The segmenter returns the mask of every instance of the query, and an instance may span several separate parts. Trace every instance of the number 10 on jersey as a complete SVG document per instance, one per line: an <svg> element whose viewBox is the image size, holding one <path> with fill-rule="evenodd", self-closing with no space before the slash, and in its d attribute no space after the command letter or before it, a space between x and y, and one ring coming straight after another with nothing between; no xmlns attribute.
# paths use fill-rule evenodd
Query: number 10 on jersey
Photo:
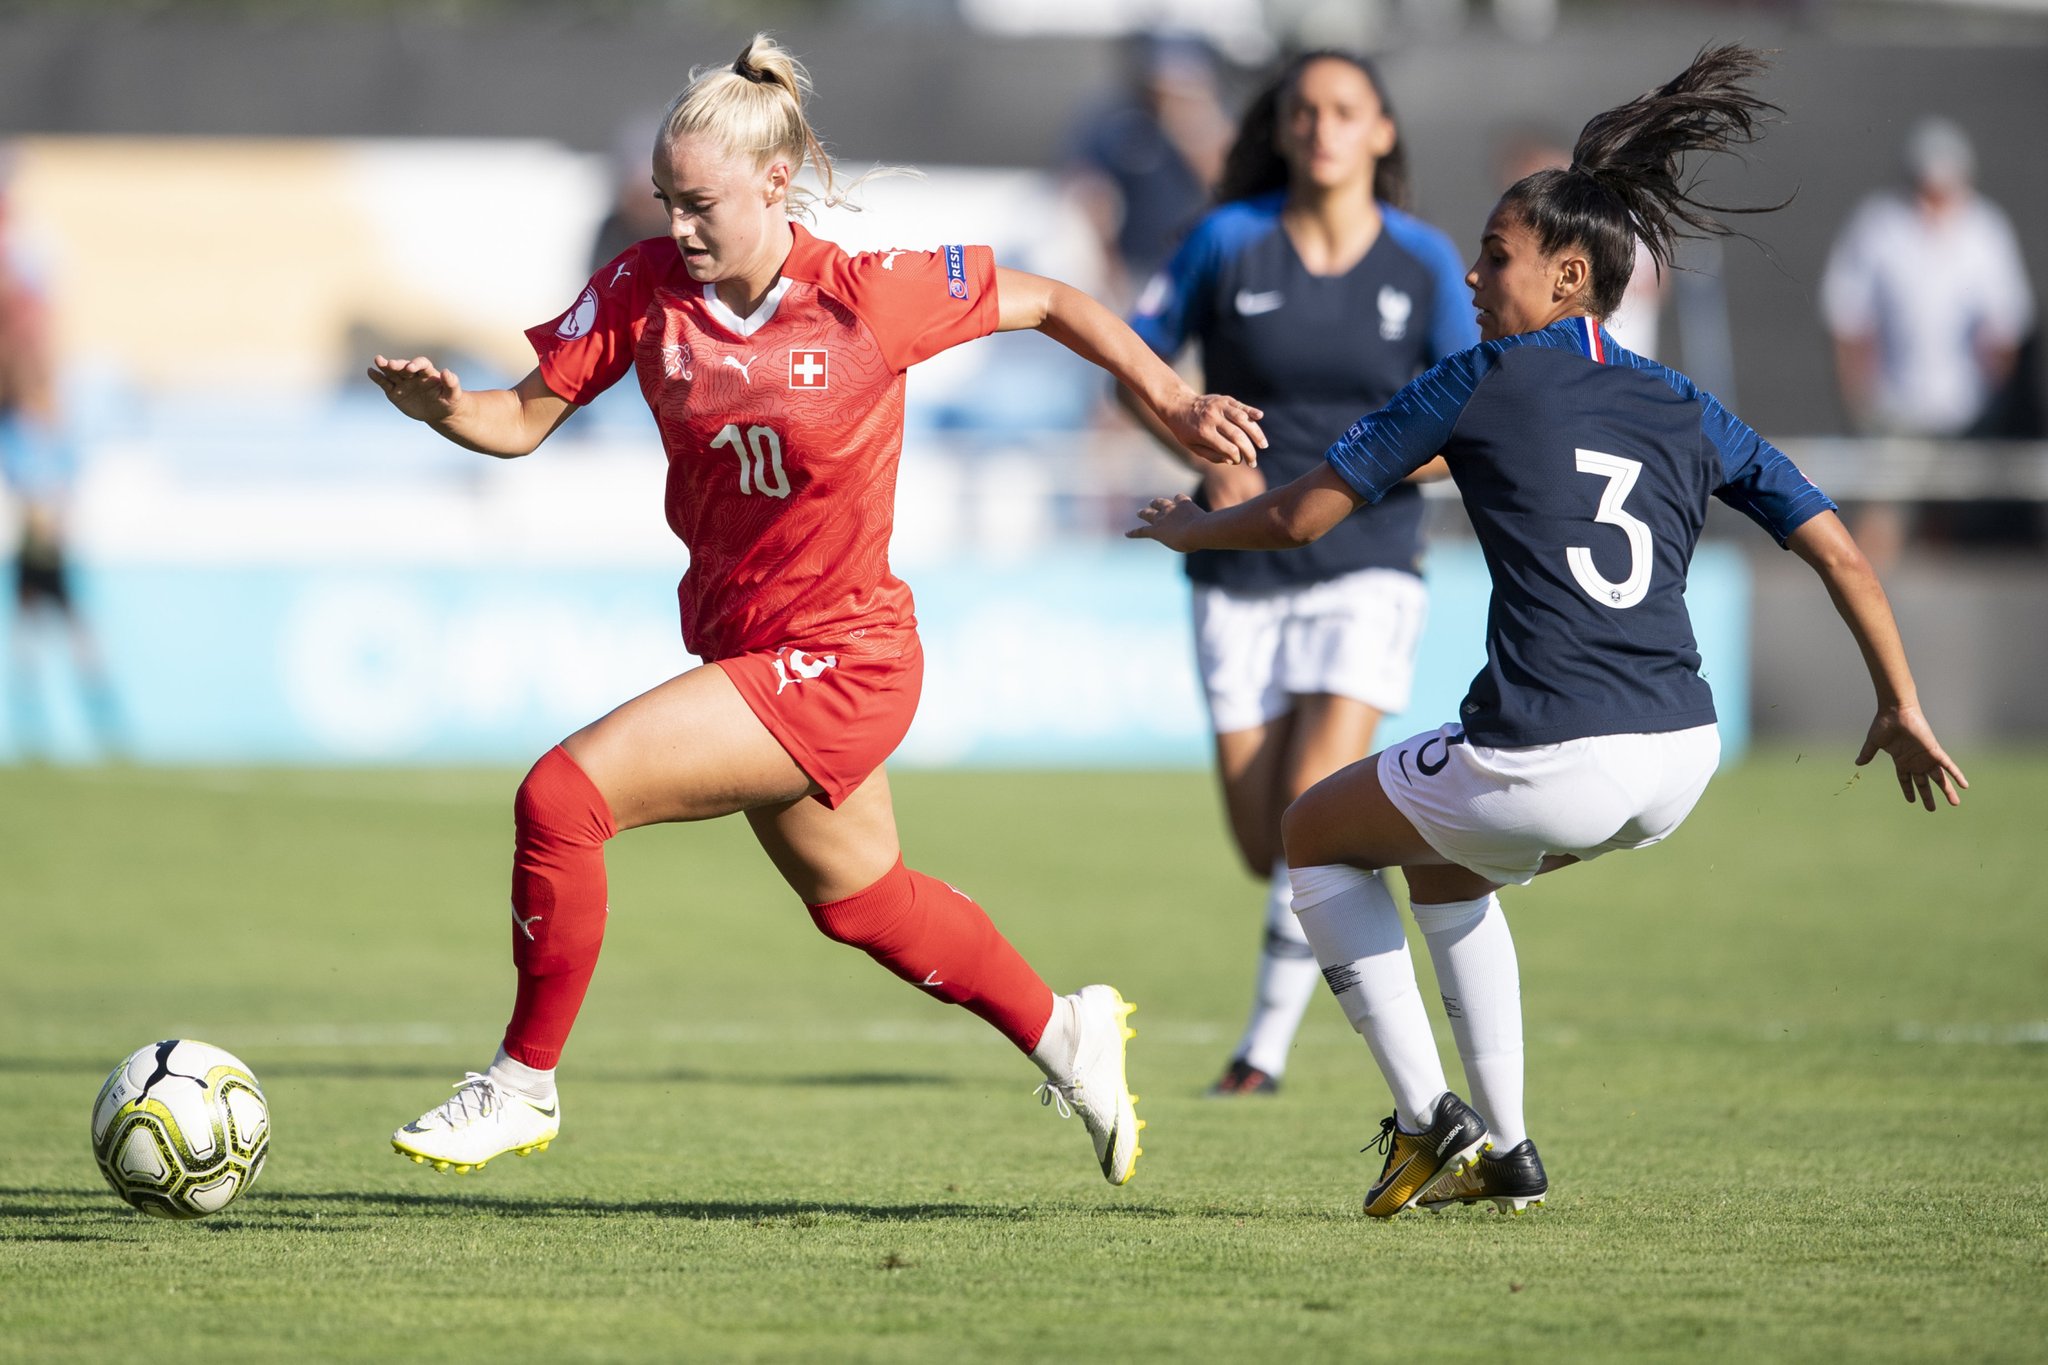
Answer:
<svg viewBox="0 0 2048 1365"><path fill-rule="evenodd" d="M757 493L774 498L787 498L792 490L784 469L782 446L779 436L772 428L762 425L748 426L743 437L739 425L728 423L710 443L712 449L730 445L739 459L739 489L742 495Z"/></svg>

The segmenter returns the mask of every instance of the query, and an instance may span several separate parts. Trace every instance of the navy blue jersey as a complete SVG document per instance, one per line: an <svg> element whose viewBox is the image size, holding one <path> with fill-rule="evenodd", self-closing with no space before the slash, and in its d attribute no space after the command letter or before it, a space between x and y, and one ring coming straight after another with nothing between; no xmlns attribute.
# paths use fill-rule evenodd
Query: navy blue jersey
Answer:
<svg viewBox="0 0 2048 1365"><path fill-rule="evenodd" d="M1541 330L1484 343L1442 363L1406 387L1383 409L1357 421L1327 453L1328 462L1361 496L1376 500L1436 453L1444 453L1474 526L1492 579L1485 664L1460 707L1470 739L1489 746L1524 747L1595 735L1677 731L1713 721L1714 712L1684 601L1687 571L1711 494L1746 514L1782 543L1800 524L1835 506L1786 457L1681 374L1620 348L1591 320L1575 316Z"/></svg>
<svg viewBox="0 0 2048 1365"><path fill-rule="evenodd" d="M1203 218L1141 298L1133 326L1154 350L1171 361L1191 338L1200 343L1205 387L1259 407L1270 446L1259 459L1270 486L1283 485L1311 469L1359 412L1378 407L1423 370L1478 341L1476 324L1455 248L1447 236L1408 214L1382 203L1383 231L1362 259L1342 276L1315 276L1305 268L1279 221L1284 192L1221 206ZM1418 490L1406 485L1359 512L1311 546L1281 552L1203 551L1188 555L1188 573L1197 581L1253 591L1318 581L1370 566L1420 572L1422 506Z"/></svg>

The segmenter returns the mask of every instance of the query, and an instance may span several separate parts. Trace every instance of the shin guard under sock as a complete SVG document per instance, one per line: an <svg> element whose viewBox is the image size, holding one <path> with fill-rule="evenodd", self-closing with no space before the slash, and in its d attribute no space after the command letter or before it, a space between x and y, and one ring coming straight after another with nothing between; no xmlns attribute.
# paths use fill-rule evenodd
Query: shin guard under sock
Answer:
<svg viewBox="0 0 2048 1365"><path fill-rule="evenodd" d="M961 1005L993 1025L1026 1054L1036 1047L1053 1009L1053 992L970 898L945 882L906 868L900 860L875 884L845 899L808 907L815 923L830 939L861 948L893 973L947 1003Z"/></svg>
<svg viewBox="0 0 2048 1365"><path fill-rule="evenodd" d="M1350 1022L1365 1038L1393 1094L1398 1119L1407 1132L1423 1131L1447 1083L1413 968L1399 911L1380 875L1345 866L1331 865L1293 869L1294 908L1328 983Z"/></svg>
<svg viewBox="0 0 2048 1365"><path fill-rule="evenodd" d="M515 803L515 854L512 887L512 948L518 979L515 1007L504 1036L504 1052L524 1065L541 1071L554 1068L584 999L599 954L607 915L607 885L602 846L616 831L605 799L566 751L557 745L539 760L521 785Z"/></svg>

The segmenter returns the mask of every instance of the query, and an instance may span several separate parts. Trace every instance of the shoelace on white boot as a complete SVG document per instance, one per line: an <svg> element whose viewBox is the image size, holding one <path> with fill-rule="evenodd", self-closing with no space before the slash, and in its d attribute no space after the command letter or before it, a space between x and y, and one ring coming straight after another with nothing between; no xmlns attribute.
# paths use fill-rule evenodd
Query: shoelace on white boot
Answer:
<svg viewBox="0 0 2048 1365"><path fill-rule="evenodd" d="M1075 1113L1075 1107L1079 1102L1075 1099L1074 1092L1077 1087L1073 1084L1057 1084L1048 1080L1038 1086L1034 1092L1042 1105L1052 1105L1061 1119L1072 1118Z"/></svg>
<svg viewBox="0 0 2048 1365"><path fill-rule="evenodd" d="M498 1084L489 1074L468 1072L461 1082L455 1083L455 1095L431 1112L430 1117L451 1130L487 1117L505 1103Z"/></svg>

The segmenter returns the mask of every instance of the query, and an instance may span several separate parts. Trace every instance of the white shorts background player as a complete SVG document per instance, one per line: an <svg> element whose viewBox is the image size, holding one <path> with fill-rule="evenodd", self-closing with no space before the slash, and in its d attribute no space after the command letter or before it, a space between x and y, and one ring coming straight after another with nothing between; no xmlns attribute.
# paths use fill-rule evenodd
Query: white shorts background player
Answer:
<svg viewBox="0 0 2048 1365"><path fill-rule="evenodd" d="M1477 340L1450 239L1405 212L1405 151L1373 65L1355 54L1321 50L1292 61L1250 106L1228 159L1216 209L1201 220L1140 300L1133 326L1162 357L1198 347L1205 381L1256 391L1269 444L1258 469L1203 477L1205 504L1224 507L1307 471L1357 414L1382 404L1418 373ZM1320 543L1283 554L1208 553L1190 557L1199 664L1216 735L1216 755L1231 832L1248 872L1267 883L1261 956L1247 1027L1211 1094L1245 1095L1275 1092L1317 978L1313 957L1293 915L1278 830L1281 810L1314 782L1369 752L1381 715L1405 708L1427 601L1421 577L1422 502L1408 487L1357 514Z"/></svg>

